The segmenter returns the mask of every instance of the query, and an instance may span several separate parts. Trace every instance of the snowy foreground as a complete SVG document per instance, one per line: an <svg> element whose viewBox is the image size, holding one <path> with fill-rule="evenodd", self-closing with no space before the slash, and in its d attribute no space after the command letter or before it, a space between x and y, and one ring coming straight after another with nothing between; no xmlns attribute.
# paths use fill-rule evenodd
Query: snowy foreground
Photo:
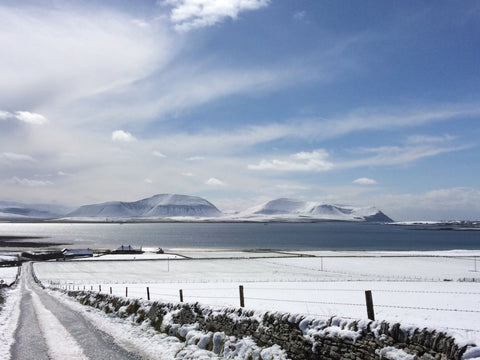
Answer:
<svg viewBox="0 0 480 360"><path fill-rule="evenodd" d="M321 252L258 253L221 251L177 250L175 258L148 260L148 256L125 261L114 259L107 261L81 261L36 263L34 267L37 275L45 285L99 291L116 295L147 299L147 286L151 299L166 302L179 302L179 289L183 290L184 302L198 302L218 307L239 305L239 285L243 285L245 292L245 305L247 309L274 311L304 314L325 318L337 315L345 318L366 319L364 290L372 290L376 319L392 322L400 322L403 326L426 327L445 331L454 336L460 344L475 342L480 345L480 251L410 252ZM177 346L161 336L151 333L145 338L145 329L140 330L117 319L105 320L105 316L88 309L87 314L98 326L122 339L126 337L141 347L161 346L173 358ZM8 300L6 308L0 312L0 322L4 327L10 320L3 315L9 309ZM82 310L82 305L72 303L77 310ZM193 259L178 259L181 254ZM283 358L280 352L274 358ZM192 359L201 357L199 352ZM72 300L62 299L70 304Z"/></svg>

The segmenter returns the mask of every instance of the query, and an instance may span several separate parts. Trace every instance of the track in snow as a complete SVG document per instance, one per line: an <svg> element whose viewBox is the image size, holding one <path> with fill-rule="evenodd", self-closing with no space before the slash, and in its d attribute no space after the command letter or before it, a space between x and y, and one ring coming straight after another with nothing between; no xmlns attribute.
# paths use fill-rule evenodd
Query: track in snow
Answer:
<svg viewBox="0 0 480 360"><path fill-rule="evenodd" d="M116 344L113 338L95 327L79 313L71 309L48 294L35 283L31 274L31 264L24 264L20 283L22 294L19 323L15 335L15 341L11 349L11 360L24 360L33 359L37 360L50 359L124 359L131 360L142 359L138 355L128 352Z"/></svg>

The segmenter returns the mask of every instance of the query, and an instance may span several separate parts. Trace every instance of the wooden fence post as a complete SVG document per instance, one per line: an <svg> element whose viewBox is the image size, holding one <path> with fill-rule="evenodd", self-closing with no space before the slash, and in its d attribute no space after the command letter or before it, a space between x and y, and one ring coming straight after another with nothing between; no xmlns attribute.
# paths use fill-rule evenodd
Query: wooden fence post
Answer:
<svg viewBox="0 0 480 360"><path fill-rule="evenodd" d="M375 319L373 303L372 294L370 290L366 290L368 291L365 291L365 296L367 309L367 313L368 319L374 321Z"/></svg>
<svg viewBox="0 0 480 360"><path fill-rule="evenodd" d="M112 294L112 287L110 287L110 294Z"/></svg>
<svg viewBox="0 0 480 360"><path fill-rule="evenodd" d="M150 294L149 287L146 288L147 292L147 300L150 300Z"/></svg>
<svg viewBox="0 0 480 360"><path fill-rule="evenodd" d="M101 292L101 285L99 285L99 292Z"/></svg>
<svg viewBox="0 0 480 360"><path fill-rule="evenodd" d="M181 288L179 291L180 298L180 302L183 302L183 291Z"/></svg>
<svg viewBox="0 0 480 360"><path fill-rule="evenodd" d="M244 290L243 285L240 285L239 287L240 303L240 307L244 307L245 306L244 303Z"/></svg>
<svg viewBox="0 0 480 360"><path fill-rule="evenodd" d="M125 293L125 297L128 297L128 287L126 287Z"/></svg>

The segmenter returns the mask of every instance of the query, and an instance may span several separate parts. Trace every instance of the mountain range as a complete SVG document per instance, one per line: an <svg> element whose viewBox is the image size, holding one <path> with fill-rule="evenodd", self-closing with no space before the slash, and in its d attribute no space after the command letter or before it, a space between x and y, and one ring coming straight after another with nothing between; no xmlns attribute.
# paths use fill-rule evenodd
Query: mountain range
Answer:
<svg viewBox="0 0 480 360"><path fill-rule="evenodd" d="M40 221L44 220L73 221L170 221L254 221L260 222L277 221L287 221L291 222L300 221L358 221L393 222L390 218L381 211L374 207L359 207L283 198L275 199L243 211L231 214L224 214L214 205L201 197L173 194L159 194L146 199L130 202L114 201L97 204L84 205L74 210L62 206L50 205L31 205L14 202L0 202L0 220L7 221Z"/></svg>

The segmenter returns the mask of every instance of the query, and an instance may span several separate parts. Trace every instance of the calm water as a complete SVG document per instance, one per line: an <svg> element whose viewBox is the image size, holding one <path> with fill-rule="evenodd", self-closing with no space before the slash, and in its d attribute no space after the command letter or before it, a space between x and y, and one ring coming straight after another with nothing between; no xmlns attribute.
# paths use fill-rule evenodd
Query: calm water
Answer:
<svg viewBox="0 0 480 360"><path fill-rule="evenodd" d="M135 246L173 248L212 248L235 249L284 249L315 250L437 250L460 249L480 249L480 231L419 230L411 226L397 226L362 223L325 222L321 223L271 223L266 225L251 223L157 223L135 224L39 224L0 223L0 236L11 235L44 236L46 241L70 243L74 246L105 248L115 248L122 244Z"/></svg>

